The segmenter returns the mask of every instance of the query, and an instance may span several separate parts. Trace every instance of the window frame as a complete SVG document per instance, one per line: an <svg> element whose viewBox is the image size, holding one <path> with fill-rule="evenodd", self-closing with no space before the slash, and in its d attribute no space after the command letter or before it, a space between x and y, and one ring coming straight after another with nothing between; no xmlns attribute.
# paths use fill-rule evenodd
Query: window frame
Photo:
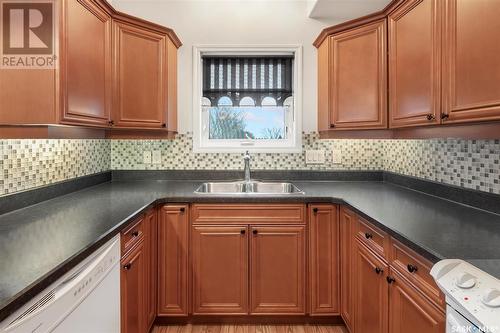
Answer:
<svg viewBox="0 0 500 333"><path fill-rule="evenodd" d="M302 45L250 45L193 45L193 106L192 110L193 120L193 151L196 153L218 153L222 152L237 153L248 151L254 152L297 153L302 151ZM233 139L229 140L209 140L207 135L204 135L204 117L202 113L202 99L203 95L202 90L202 55L216 55L246 56L265 55L294 55L293 82L293 105L291 112L287 118L287 124L289 131L288 138L282 141L276 140L237 140Z"/></svg>

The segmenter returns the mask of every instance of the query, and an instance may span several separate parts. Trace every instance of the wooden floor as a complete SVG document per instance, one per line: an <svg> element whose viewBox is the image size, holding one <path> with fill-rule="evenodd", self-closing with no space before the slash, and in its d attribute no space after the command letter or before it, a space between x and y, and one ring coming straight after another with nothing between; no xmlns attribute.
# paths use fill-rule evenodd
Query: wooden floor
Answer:
<svg viewBox="0 0 500 333"><path fill-rule="evenodd" d="M348 333L347 329L341 325L337 326L327 325L191 325L179 325L159 326L153 327L152 333Z"/></svg>

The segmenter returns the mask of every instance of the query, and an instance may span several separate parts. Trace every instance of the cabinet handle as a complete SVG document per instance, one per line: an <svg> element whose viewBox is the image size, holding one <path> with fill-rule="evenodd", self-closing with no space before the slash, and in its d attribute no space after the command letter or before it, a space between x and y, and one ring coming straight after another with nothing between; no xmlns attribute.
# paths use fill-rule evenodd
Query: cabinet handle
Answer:
<svg viewBox="0 0 500 333"><path fill-rule="evenodd" d="M318 208L313 208L313 212L316 214L318 212Z"/></svg>
<svg viewBox="0 0 500 333"><path fill-rule="evenodd" d="M375 269L376 274L380 274L384 272L383 271L381 268L377 267Z"/></svg>
<svg viewBox="0 0 500 333"><path fill-rule="evenodd" d="M368 239L372 239L373 237L374 236L370 233L366 232L365 234L365 238Z"/></svg>
<svg viewBox="0 0 500 333"><path fill-rule="evenodd" d="M391 284L396 281L395 280L393 277L387 276L387 277L386 279L388 284Z"/></svg>
<svg viewBox="0 0 500 333"><path fill-rule="evenodd" d="M449 114L443 113L441 113L441 119L444 120L448 119L449 118Z"/></svg>
<svg viewBox="0 0 500 333"><path fill-rule="evenodd" d="M245 228L244 230L243 228L240 232L241 235L244 235L246 232Z"/></svg>
<svg viewBox="0 0 500 333"><path fill-rule="evenodd" d="M435 115L433 114L428 114L426 117L428 118L426 119L430 121L435 120Z"/></svg>
<svg viewBox="0 0 500 333"><path fill-rule="evenodd" d="M413 273L417 271L418 269L418 267L411 264L409 264L408 263L407 268L410 273Z"/></svg>
<svg viewBox="0 0 500 333"><path fill-rule="evenodd" d="M131 235L134 237L138 237L139 235L139 231L134 231L134 233L133 231Z"/></svg>
<svg viewBox="0 0 500 333"><path fill-rule="evenodd" d="M162 123L161 127L164 128L166 128L166 123Z"/></svg>
<svg viewBox="0 0 500 333"><path fill-rule="evenodd" d="M130 270L130 269L132 266L132 264L130 263L127 264L122 267L126 270Z"/></svg>
<svg viewBox="0 0 500 333"><path fill-rule="evenodd" d="M179 210L181 211L179 212L185 212L185 208L183 207L182 206Z"/></svg>
<svg viewBox="0 0 500 333"><path fill-rule="evenodd" d="M258 230L255 229L252 231L254 235L258 234Z"/></svg>
<svg viewBox="0 0 500 333"><path fill-rule="evenodd" d="M329 124L331 125L328 127L333 128L336 126L334 124Z"/></svg>

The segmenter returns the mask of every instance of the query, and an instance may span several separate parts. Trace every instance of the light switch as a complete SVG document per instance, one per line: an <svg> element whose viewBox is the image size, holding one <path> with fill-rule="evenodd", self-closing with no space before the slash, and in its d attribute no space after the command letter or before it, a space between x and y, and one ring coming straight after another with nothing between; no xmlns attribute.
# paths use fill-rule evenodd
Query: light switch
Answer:
<svg viewBox="0 0 500 333"><path fill-rule="evenodd" d="M152 151L152 164L161 164L161 151L157 150L153 150L155 151Z"/></svg>
<svg viewBox="0 0 500 333"><path fill-rule="evenodd" d="M325 162L325 151L323 150L307 150L306 153L306 164L324 164Z"/></svg>
<svg viewBox="0 0 500 333"><path fill-rule="evenodd" d="M332 149L332 163L335 164L342 164L342 150L340 149Z"/></svg>
<svg viewBox="0 0 500 333"><path fill-rule="evenodd" d="M152 156L151 151L143 151L143 164L151 164L152 160Z"/></svg>

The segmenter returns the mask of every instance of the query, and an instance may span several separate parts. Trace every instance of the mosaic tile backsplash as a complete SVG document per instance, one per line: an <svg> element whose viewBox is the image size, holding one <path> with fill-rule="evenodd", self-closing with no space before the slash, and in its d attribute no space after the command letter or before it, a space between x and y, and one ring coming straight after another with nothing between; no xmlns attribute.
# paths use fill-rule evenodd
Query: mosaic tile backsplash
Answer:
<svg viewBox="0 0 500 333"><path fill-rule="evenodd" d="M493 193L500 194L500 140L467 140L445 139L419 140L319 140L318 134L303 134L303 151L299 153L276 154L262 153L253 155L252 169L289 170L384 170ZM212 153L194 154L192 148L192 134L179 134L175 140L0 140L0 195L5 195L77 177L109 170L136 170L215 169L238 170L242 168L242 154ZM326 153L326 163L321 165L305 164L305 151L309 149L324 149ZM161 164L143 164L143 154L145 150L160 150L162 155ZM333 148L342 150L342 164L333 164L331 153Z"/></svg>

